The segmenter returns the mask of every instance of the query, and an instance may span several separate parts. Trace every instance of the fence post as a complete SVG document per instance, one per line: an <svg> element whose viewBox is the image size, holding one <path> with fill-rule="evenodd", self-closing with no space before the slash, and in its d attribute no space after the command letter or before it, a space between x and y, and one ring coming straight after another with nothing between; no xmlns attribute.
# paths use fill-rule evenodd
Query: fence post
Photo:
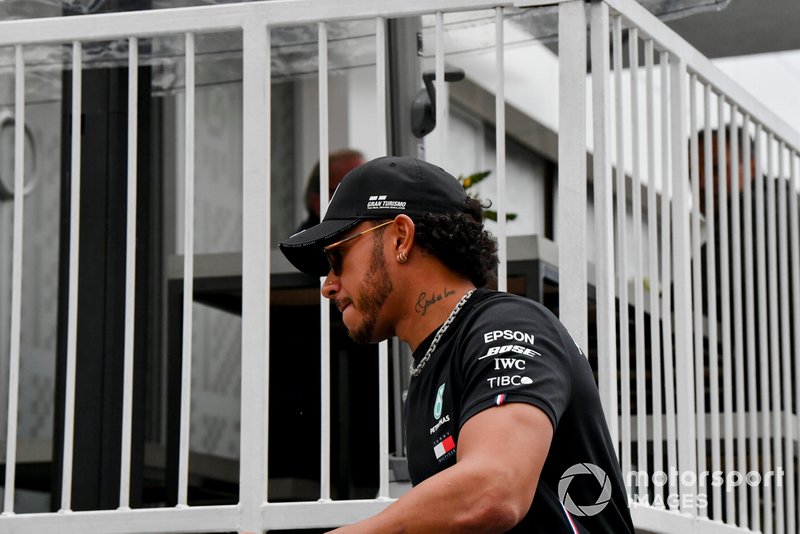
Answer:
<svg viewBox="0 0 800 534"><path fill-rule="evenodd" d="M673 229L674 317L677 421L694 422L697 415L695 410L693 385L694 381L693 367L694 355L692 340L692 306L690 262L689 205L687 141L687 76L685 59L672 54L670 64L671 126L673 186L672 213ZM696 454L695 427L693 423L678 425L678 473L696 473L697 458ZM694 496L697 492L697 479L688 485L682 476L680 480L681 495ZM687 506L687 510L697 510Z"/></svg>
<svg viewBox="0 0 800 534"><path fill-rule="evenodd" d="M610 143L611 136L610 109L610 66L609 7L603 0L593 0L591 8L591 54L592 76L593 162L596 258L595 283L596 290L598 354L598 382L601 398L614 447L618 450L618 430L616 350L615 299L613 289L615 285L613 219L613 192L611 172Z"/></svg>
<svg viewBox="0 0 800 534"><path fill-rule="evenodd" d="M586 232L586 68L587 57L586 36L587 23L584 0L569 0L559 4L559 146L558 209L557 224L559 255L559 302L560 318L571 333L576 342L585 352L588 348L587 301Z"/></svg>
<svg viewBox="0 0 800 534"><path fill-rule="evenodd" d="M270 91L270 50L268 29L263 22L256 21L243 26L243 231L242 276L242 377L241 400L240 510L239 531L262 532L261 506L267 499L267 473L269 336L270 243L270 120L269 113Z"/></svg>

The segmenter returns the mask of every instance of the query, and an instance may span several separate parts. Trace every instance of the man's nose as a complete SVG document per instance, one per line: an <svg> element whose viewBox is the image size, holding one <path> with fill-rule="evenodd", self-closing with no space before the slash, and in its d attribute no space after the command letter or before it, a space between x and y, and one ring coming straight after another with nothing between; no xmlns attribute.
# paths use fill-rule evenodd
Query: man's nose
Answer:
<svg viewBox="0 0 800 534"><path fill-rule="evenodd" d="M334 298L340 289L339 284L339 280L337 276L331 271L330 271L323 282L321 290L321 293L323 297L330 299Z"/></svg>

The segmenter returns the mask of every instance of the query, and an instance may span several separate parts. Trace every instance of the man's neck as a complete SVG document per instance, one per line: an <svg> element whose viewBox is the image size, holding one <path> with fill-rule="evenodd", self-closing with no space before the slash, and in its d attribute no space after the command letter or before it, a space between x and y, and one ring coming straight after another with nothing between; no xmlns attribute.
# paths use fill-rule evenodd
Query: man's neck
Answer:
<svg viewBox="0 0 800 534"><path fill-rule="evenodd" d="M420 343L442 324L449 316L458 302L470 290L475 288L468 280L458 278L447 280L440 280L428 282L424 281L409 288L406 303L406 312L402 320L398 323L397 335L409 344L412 350L416 350Z"/></svg>

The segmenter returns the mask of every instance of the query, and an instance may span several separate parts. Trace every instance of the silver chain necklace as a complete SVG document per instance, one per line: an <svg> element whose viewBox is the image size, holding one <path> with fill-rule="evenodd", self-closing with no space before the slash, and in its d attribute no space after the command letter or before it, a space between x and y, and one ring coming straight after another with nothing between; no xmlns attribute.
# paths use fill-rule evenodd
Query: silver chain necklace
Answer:
<svg viewBox="0 0 800 534"><path fill-rule="evenodd" d="M416 367L412 363L409 369L411 375L415 377L419 375L421 371L434 352L441 337L447 330L463 306L476 289L472 289L465 294L455 306L446 320L439 329L436 334L425 354Z"/></svg>

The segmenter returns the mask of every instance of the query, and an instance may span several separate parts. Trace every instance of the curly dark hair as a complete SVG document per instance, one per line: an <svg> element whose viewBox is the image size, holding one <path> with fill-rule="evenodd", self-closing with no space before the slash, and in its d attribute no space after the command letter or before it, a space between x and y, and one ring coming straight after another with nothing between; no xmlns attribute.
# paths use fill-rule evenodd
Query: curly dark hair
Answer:
<svg viewBox="0 0 800 534"><path fill-rule="evenodd" d="M498 262L496 239L483 227L483 208L489 206L483 206L480 201L467 197L464 212L455 214L443 215L429 214L420 218L415 218L415 242L452 270L468 277L476 287L482 287L496 278L496 269Z"/></svg>

